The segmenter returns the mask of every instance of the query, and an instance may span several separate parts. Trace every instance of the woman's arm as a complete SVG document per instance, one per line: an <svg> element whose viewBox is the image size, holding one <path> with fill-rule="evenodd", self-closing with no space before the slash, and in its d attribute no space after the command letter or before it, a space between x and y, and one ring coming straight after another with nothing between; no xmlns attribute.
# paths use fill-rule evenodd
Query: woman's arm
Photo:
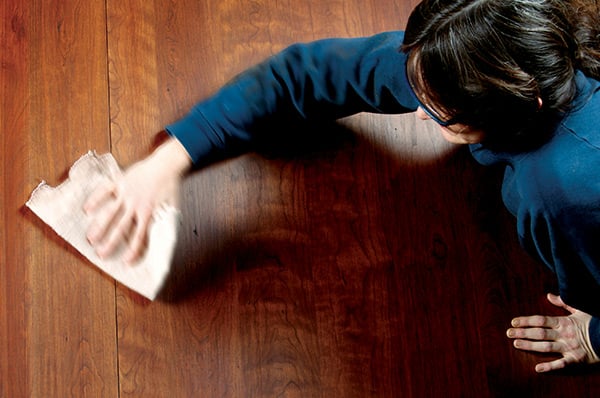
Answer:
<svg viewBox="0 0 600 398"><path fill-rule="evenodd" d="M235 150L244 150L261 132L261 127L275 120L288 120L292 123L301 120L333 120L360 112L399 113L414 111L418 107L409 91L404 72L406 55L399 50L403 37L403 32L388 32L365 38L339 39L327 39L305 44L296 44L241 74L212 96L196 105L186 117L167 127L167 131L183 144L195 164L203 163L205 158Z"/></svg>
<svg viewBox="0 0 600 398"><path fill-rule="evenodd" d="M152 155L129 168L120 180L99 188L86 203L85 210L94 219L87 238L101 257L111 256L120 243L127 242L129 249L123 260L133 262L143 254L148 228L154 209L164 203L177 205L181 176L194 165L199 166L229 153L246 151L261 132L261 128L275 120L292 122L300 120L332 120L360 112L397 113L414 111L417 107L405 80L405 56L399 49L403 39L403 32L389 32L366 38L342 39L328 39L306 44L296 44L238 76L212 96L196 105L186 117L166 128L172 138Z"/></svg>

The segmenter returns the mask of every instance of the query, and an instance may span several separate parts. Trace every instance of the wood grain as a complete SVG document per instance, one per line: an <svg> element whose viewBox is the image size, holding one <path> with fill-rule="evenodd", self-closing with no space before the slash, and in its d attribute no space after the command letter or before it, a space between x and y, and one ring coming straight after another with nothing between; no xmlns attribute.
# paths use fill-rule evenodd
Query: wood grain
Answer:
<svg viewBox="0 0 600 398"><path fill-rule="evenodd" d="M2 208L2 218L0 222L0 378L0 397L30 396L31 387L27 382L29 371L26 358L30 339L27 332L30 321L31 292L28 286L27 264L23 264L26 254L25 243L17 237L25 235L25 229L19 211L18 204L24 196L22 185L27 172L22 155L25 147L22 141L27 128L26 108L28 103L28 64L29 52L26 43L26 21L29 17L27 9L8 2L3 2L0 6L0 18L2 22L1 47L0 57L1 63L0 84L2 107L0 114L0 139L2 154L0 159L2 170L0 178L0 204Z"/></svg>
<svg viewBox="0 0 600 398"><path fill-rule="evenodd" d="M116 395L116 334L114 285L93 268L23 207L31 191L43 179L54 185L63 178L69 165L89 149L107 150L109 134L107 120L106 35L105 6L102 1L38 2L7 1L2 3L3 39L2 72L2 208L2 306L0 327L2 338L2 396L10 397L43 396L90 396Z"/></svg>
<svg viewBox="0 0 600 398"><path fill-rule="evenodd" d="M2 23L0 143L2 152L0 250L0 397L416 397L599 396L600 377L595 369L576 369L540 376L532 368L544 357L514 350L504 334L512 316L553 312L543 295L555 289L554 275L526 255L516 241L514 219L504 210L499 193L501 170L478 166L465 148L452 147L441 138L434 124L419 121L413 115L391 116L358 115L331 125L311 126L324 140L317 146L305 138L303 126L281 130L282 135L298 129L291 144L263 149L195 171L183 185L183 219L173 269L160 300L151 303L105 277L22 207L29 194L42 177L54 185L63 178L70 164L88 149L111 150L124 167L151 151L165 125L183 116L195 102L211 94L234 75L295 42L330 37L362 36L403 27L416 1L369 1L109 0L45 2L8 0L0 4Z"/></svg>

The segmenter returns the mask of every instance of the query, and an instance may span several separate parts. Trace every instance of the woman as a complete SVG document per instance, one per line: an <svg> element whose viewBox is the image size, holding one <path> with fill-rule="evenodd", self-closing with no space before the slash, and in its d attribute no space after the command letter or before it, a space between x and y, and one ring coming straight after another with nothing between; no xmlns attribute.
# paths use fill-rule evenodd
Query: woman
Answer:
<svg viewBox="0 0 600 398"><path fill-rule="evenodd" d="M600 353L600 245L594 244L600 235L600 97L599 5L594 1L524 0L425 0L413 11L405 32L389 32L366 38L324 40L308 44L297 44L237 77L213 96L195 106L189 115L166 129L173 137L147 158L130 167L121 180L97 190L86 203L86 210L96 218L87 236L100 256L109 256L124 238L130 243L125 260L131 262L141 254L154 207L165 202L176 206L181 178L189 168L205 164L213 158L247 150L261 134L261 125L278 120L330 120L360 112L397 113L416 111L420 118L436 120L444 137L453 143L469 144L474 158L483 164L501 163L507 165L502 192L505 205L517 217L517 230L522 246L556 272L561 296L548 295L549 302L572 313L564 317L519 317L507 333L518 349L562 354L560 359L538 364L535 369L540 372L558 369L575 362L592 363L600 361L596 353Z"/></svg>

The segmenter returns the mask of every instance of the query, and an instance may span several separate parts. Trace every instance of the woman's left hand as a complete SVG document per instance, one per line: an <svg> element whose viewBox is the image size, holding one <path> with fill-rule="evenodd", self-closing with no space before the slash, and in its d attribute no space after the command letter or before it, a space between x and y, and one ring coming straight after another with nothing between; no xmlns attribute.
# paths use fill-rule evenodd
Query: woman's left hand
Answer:
<svg viewBox="0 0 600 398"><path fill-rule="evenodd" d="M596 354L592 348L589 336L589 326L592 316L565 304L559 296L548 294L547 299L554 305L568 311L571 315L554 317L537 315L514 318L511 323L513 327L507 330L508 337L514 339L514 345L517 349L545 353L558 353L562 358L547 362L538 363L534 369L538 372L546 372L563 368L568 365L576 363L593 363L600 362L600 358Z"/></svg>

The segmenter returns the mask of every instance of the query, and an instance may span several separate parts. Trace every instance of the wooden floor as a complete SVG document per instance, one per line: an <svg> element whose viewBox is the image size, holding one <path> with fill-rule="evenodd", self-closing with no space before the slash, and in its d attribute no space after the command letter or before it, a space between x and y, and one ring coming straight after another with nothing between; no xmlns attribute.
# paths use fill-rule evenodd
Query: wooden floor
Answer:
<svg viewBox="0 0 600 398"><path fill-rule="evenodd" d="M149 153L164 125L182 117L195 102L211 93L237 73L294 42L333 36L357 36L403 28L416 0L256 0L151 1L145 0L3 0L0 4L1 35L0 192L0 397L514 397L591 397L600 395L600 372L581 369L541 376L532 371L541 356L515 351L504 335L512 316L552 311L543 295L555 288L552 275L518 248L513 221L499 202L499 170L478 167L465 149L452 147L441 140L433 125L416 120L413 115L388 117L361 115L321 129L333 138L325 146L293 145L283 150L266 150L216 164L190 176L184 184L184 221L172 274L160 301L147 301L106 277L22 206L42 178L54 186L64 178L70 164L90 149L113 153L123 167Z"/></svg>

